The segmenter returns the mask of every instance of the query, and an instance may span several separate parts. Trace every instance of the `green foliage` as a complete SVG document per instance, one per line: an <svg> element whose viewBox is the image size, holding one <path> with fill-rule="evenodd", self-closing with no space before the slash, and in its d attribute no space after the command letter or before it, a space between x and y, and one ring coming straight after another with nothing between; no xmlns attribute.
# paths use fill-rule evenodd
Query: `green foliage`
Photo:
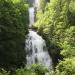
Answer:
<svg viewBox="0 0 75 75"><path fill-rule="evenodd" d="M63 43L62 45L61 43L61 47L64 49L61 51L61 54L65 57L74 57L75 55L75 42L74 44L75 38L75 27L73 26L72 26L68 28L67 29L65 33L65 37Z"/></svg>
<svg viewBox="0 0 75 75"><path fill-rule="evenodd" d="M48 68L45 67L45 66L37 64L32 64L34 65L28 66L25 68L28 69L30 71L34 72L38 75L45 75L47 73L50 75L54 75L54 73L52 69Z"/></svg>
<svg viewBox="0 0 75 75"><path fill-rule="evenodd" d="M64 59L64 61L61 61L56 68L56 75L74 75L75 73L75 58L66 58L68 59Z"/></svg>
<svg viewBox="0 0 75 75"><path fill-rule="evenodd" d="M9 72L8 72L3 69L0 70L0 75L9 75L11 73Z"/></svg>
<svg viewBox="0 0 75 75"><path fill-rule="evenodd" d="M22 68L18 68L15 70L14 70L13 74L11 73L13 72L9 71L8 72L3 69L0 70L0 75L45 75L47 72L48 74L49 75L55 75L54 72L55 71L50 70L50 69L45 67L41 65L35 64L29 66L28 64L27 66Z"/></svg>
<svg viewBox="0 0 75 75"><path fill-rule="evenodd" d="M38 75L34 72L24 70L26 69L20 68L22 69L17 69L16 71L16 75Z"/></svg>
<svg viewBox="0 0 75 75"><path fill-rule="evenodd" d="M37 64L33 64L32 66L31 64L31 70L33 70L39 75L44 75L47 71L47 69L43 66Z"/></svg>
<svg viewBox="0 0 75 75"><path fill-rule="evenodd" d="M3 67L7 67L7 68L12 66L14 67L22 65L25 60L25 52L24 48L25 44L24 43L26 35L28 32L28 28L27 30L28 26L27 27L28 23L28 7L27 3L21 0L22 1L16 2L16 3L11 0L0 0L0 66Z"/></svg>
<svg viewBox="0 0 75 75"><path fill-rule="evenodd" d="M36 18L36 23L35 23L33 28L37 28L38 29L38 33L43 36L43 37L46 41L48 48L50 54L51 54L54 63L57 63L58 59L62 58L59 56L60 50L62 55L67 59L65 59L58 64L56 70L56 75L74 75L75 73L75 1L73 0L40 0L40 7L38 7L42 10L37 11ZM9 68L22 66L26 61L25 60L25 51L24 49L25 45L25 41L26 35L28 32L28 24L29 20L28 11L28 7L27 0L0 0L0 67ZM54 75L52 71L50 70L49 70L43 66L42 66L35 64L33 65L28 67L28 66L25 68L21 68L16 70L16 75L45 75L46 72L50 73L50 75ZM1 75L9 75L8 71L2 70L2 72L0 72ZM45 2L49 1L48 2L48 3Z"/></svg>
<svg viewBox="0 0 75 75"><path fill-rule="evenodd" d="M66 1L55 0L51 0L50 3L47 4L46 7L44 14L42 13L40 14L39 12L38 15L40 17L36 18L38 19L34 26L38 27L38 30L44 34L44 35L48 36L48 39L51 39L52 42L57 43L59 42L57 41L60 41L62 36L63 36L64 31L62 30L64 30L66 25L67 25L67 15L66 15L68 11L68 2Z"/></svg>
<svg viewBox="0 0 75 75"><path fill-rule="evenodd" d="M73 0L70 1L69 9L71 12L75 14L75 1Z"/></svg>
<svg viewBox="0 0 75 75"><path fill-rule="evenodd" d="M69 17L70 21L69 19L70 25L75 26L75 20L74 22L75 16L75 1L73 0L70 1L69 10Z"/></svg>
<svg viewBox="0 0 75 75"><path fill-rule="evenodd" d="M74 57L75 55L75 47L71 47L69 45L66 49L61 51L61 54L65 57Z"/></svg>
<svg viewBox="0 0 75 75"><path fill-rule="evenodd" d="M36 23L34 24L35 28L36 26L39 32L45 39L46 40L49 51L49 52L51 55L53 59L54 63L56 63L58 58L59 59L62 58L58 56L60 52L61 46L60 48L60 43L62 43L64 39L65 36L64 36L66 25L67 27L67 15L66 15L68 11L68 2L66 0L62 1L58 0L52 0L48 3L46 4L48 5L46 5L44 13L43 14L40 10L37 14L37 17L38 15Z"/></svg>
<svg viewBox="0 0 75 75"><path fill-rule="evenodd" d="M30 66L26 66L25 68L17 69L16 71L16 75L45 75L45 73L48 73L50 75L54 75L54 72L51 70L46 68L46 67L36 64L34 64Z"/></svg>
<svg viewBox="0 0 75 75"><path fill-rule="evenodd" d="M47 1L48 0L39 0L39 7L36 8L39 10L44 11Z"/></svg>
<svg viewBox="0 0 75 75"><path fill-rule="evenodd" d="M35 24L34 23L34 27L37 27L39 34L43 36L43 37L46 41L49 51L49 53L50 53L52 57L54 62L57 62L56 61L56 60L54 61L54 57L56 59L60 59L62 57L58 56L61 50L61 54L65 57L70 57L71 55L71 57L75 55L75 50L74 52L75 48L74 49L75 45L75 42L74 44L75 40L75 27L74 25L75 21L73 20L75 20L74 16L75 18L74 9L75 1L73 0L50 0L50 2L46 4L46 6L44 12L39 11L38 13L37 11L37 20ZM73 53L70 53L71 52Z"/></svg>

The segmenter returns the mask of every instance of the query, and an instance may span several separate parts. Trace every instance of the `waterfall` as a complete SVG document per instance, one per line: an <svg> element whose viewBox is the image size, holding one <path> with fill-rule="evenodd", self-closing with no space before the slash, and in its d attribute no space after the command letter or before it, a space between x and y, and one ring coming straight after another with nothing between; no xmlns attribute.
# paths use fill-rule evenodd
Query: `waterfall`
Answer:
<svg viewBox="0 0 75 75"><path fill-rule="evenodd" d="M35 64L40 64L41 66L41 64L48 68L48 67L52 67L52 60L48 52L45 41L41 36L37 34L38 33L34 31L31 29L30 28L29 33L26 40L26 53L27 53L26 57L27 63L28 65ZM34 22L35 13L34 15L35 12L34 7L30 7L29 10L29 21L30 19L29 27L33 27L32 26Z"/></svg>
<svg viewBox="0 0 75 75"><path fill-rule="evenodd" d="M26 41L26 48L27 52L26 50L27 54L26 58L27 60L27 64L31 64L29 65L34 64L40 64L41 66L41 64L47 67L51 67L52 65L52 60L48 53L46 45L45 40L43 40L43 38L37 34L37 32L30 30L28 36L27 40Z"/></svg>
<svg viewBox="0 0 75 75"><path fill-rule="evenodd" d="M29 24L30 22L29 27L32 27L33 23L34 23L35 13L34 7L30 7L29 10Z"/></svg>

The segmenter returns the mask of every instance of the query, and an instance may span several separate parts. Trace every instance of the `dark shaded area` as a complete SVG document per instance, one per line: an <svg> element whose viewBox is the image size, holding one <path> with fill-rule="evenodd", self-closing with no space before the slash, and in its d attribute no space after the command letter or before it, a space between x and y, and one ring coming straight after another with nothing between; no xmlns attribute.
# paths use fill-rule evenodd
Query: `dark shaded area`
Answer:
<svg viewBox="0 0 75 75"><path fill-rule="evenodd" d="M51 42L51 40L49 40L48 35L42 33L42 29L41 32L38 32L39 36L40 34L46 42L46 45L50 56L51 56L53 64L53 66L54 70L57 65L59 61L59 60L63 60L63 57L60 53L62 49L57 45Z"/></svg>
<svg viewBox="0 0 75 75"><path fill-rule="evenodd" d="M28 32L28 21L29 23L28 14L29 16L28 11L28 7L24 5L27 4L22 2L22 1L19 3L14 4L11 0L0 0L0 68L3 68L11 70L12 68L21 67L19 66L24 66L24 65L26 61L25 56L26 56L24 48L25 46L25 41L26 35Z"/></svg>
<svg viewBox="0 0 75 75"><path fill-rule="evenodd" d="M73 13L69 11L68 13L69 23L71 26L75 26L75 13Z"/></svg>
<svg viewBox="0 0 75 75"><path fill-rule="evenodd" d="M48 51L51 57L52 57L53 67L54 68L55 68L59 61L60 60L64 59L63 58L62 54L61 56L60 53L61 49L62 50L60 47L55 44L51 43L50 41L46 39L46 43L48 48Z"/></svg>

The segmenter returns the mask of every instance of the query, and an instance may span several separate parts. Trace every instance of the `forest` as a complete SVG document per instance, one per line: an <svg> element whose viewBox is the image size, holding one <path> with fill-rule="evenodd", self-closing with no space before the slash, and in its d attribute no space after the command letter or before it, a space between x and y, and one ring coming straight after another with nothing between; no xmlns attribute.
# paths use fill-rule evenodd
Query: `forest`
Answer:
<svg viewBox="0 0 75 75"><path fill-rule="evenodd" d="M26 65L27 62L26 57L26 53L27 55L25 48L26 43L25 43L27 36L27 35L29 32L29 13L28 9L32 6L29 2L29 0L0 0L0 75L75 75L75 0L39 0L39 6L35 8L36 12L35 13L35 21L32 27L30 28L38 32L39 35L45 40L47 48L48 48L48 52L52 59L52 64L53 68L51 69L39 64Z"/></svg>

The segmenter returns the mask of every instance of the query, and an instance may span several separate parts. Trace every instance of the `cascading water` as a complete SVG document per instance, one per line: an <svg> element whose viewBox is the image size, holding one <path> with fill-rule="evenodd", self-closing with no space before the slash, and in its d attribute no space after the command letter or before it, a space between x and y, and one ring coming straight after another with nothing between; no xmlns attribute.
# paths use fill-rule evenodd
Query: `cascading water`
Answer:
<svg viewBox="0 0 75 75"><path fill-rule="evenodd" d="M43 38L36 33L38 32L36 32L31 29L30 28L28 36L26 40L26 48L27 56L26 54L27 63L28 65L35 64L41 64L48 68L48 67L52 67L52 60L48 53L48 51L46 45L45 40L43 40ZM29 10L29 18L30 22L29 27L31 27L33 25L34 21L34 16L35 18L34 11L35 13L34 7L30 7Z"/></svg>
<svg viewBox="0 0 75 75"><path fill-rule="evenodd" d="M51 67L52 65L52 61L50 56L49 56L45 42L42 38L42 37L37 34L38 33L33 31L31 30L30 29L27 40L26 41L26 45L27 55L26 60L27 58L27 64L31 64L29 65L34 64L41 64L47 67Z"/></svg>
<svg viewBox="0 0 75 75"><path fill-rule="evenodd" d="M29 10L29 24L30 22L29 27L32 27L33 23L34 23L35 13L34 7L30 7Z"/></svg>

